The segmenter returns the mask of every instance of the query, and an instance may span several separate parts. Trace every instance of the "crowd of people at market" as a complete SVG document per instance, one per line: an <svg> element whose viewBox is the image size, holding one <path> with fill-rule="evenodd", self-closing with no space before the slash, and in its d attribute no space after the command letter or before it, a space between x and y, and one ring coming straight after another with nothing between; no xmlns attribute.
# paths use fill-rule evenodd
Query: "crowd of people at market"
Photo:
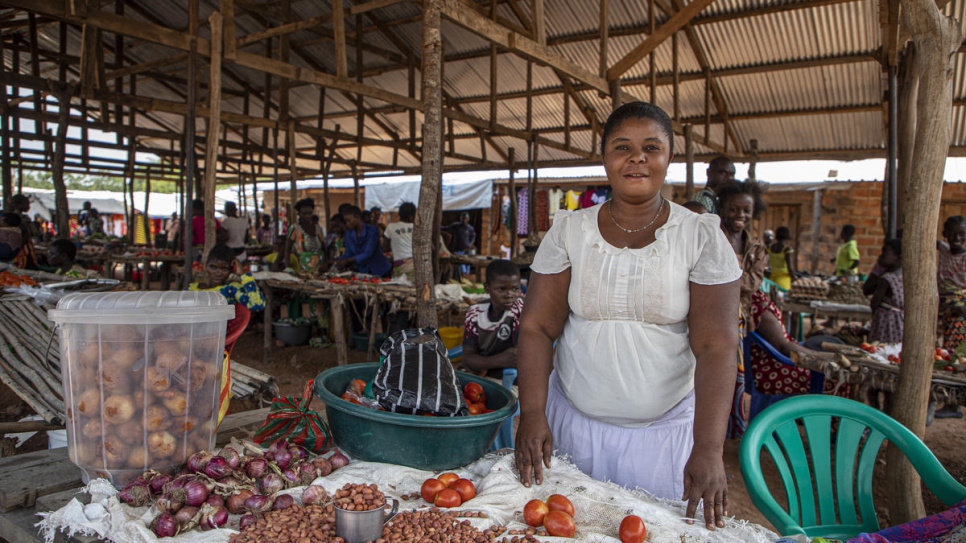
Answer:
<svg viewBox="0 0 966 543"><path fill-rule="evenodd" d="M497 377L504 368L517 368L521 407L515 454L523 485L541 484L553 454L566 455L589 475L667 498L687 500L690 519L702 503L709 530L722 525L727 511L727 481L721 456L726 438L740 438L746 427L745 390L752 385L764 394L803 394L809 391L810 371L776 361L760 348L744 359L741 340L754 331L781 353L806 352L816 344L800 344L789 335L777 300L763 285L787 292L804 273L795 264L792 231L785 225L756 238L751 224L765 212L764 185L754 180L735 181L735 164L723 155L709 162L706 186L681 206L661 195L668 168L675 154L671 119L661 108L635 101L615 109L603 127L600 153L609 185L608 199L582 207L559 206L528 270L506 259L489 262L483 286L490 299L469 308L464 319L462 367ZM377 207L367 210L346 202L323 225L314 199L295 201L291 223L282 228L266 213L253 222L239 215L236 204L228 201L216 226L216 243L206 256L202 275L187 288L219 291L230 301L257 311L266 308L256 283L244 266L251 243L275 248L268 259L274 270L319 273L351 271L376 277L412 281L415 269L413 243L417 205L402 202L393 221ZM17 194L0 217L0 260L25 269L86 274L78 264L76 239L43 240L28 215L29 199ZM937 249L942 343L946 349L959 350L966 340L966 216L946 219ZM860 288L871 300L870 342L901 343L904 305L900 236L886 240ZM478 238L469 213L461 213L456 222L440 227L439 254L475 254ZM834 264L836 278L857 283L862 264L854 225L842 226ZM86 204L75 220L85 238L103 233L104 225L96 209ZM192 201L191 245L205 246L205 203ZM186 227L174 214L163 226L162 244L179 250ZM38 255L32 247L39 241L50 242L45 255ZM936 416L963 416L957 408L948 407ZM745 364L750 364L754 383L745 383Z"/></svg>

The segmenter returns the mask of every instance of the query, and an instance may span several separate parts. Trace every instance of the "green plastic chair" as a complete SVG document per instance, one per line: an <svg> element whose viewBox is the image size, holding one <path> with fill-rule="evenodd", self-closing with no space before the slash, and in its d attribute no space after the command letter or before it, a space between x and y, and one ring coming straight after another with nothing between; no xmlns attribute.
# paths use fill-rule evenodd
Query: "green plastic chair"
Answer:
<svg viewBox="0 0 966 543"><path fill-rule="evenodd" d="M786 399L767 408L752 421L740 444L740 465L748 493L755 505L782 535L804 534L810 538L821 537L847 540L861 533L872 533L880 529L874 506L872 487L875 459L883 441L887 439L897 446L913 465L929 489L949 507L966 499L966 488L952 477L917 436L890 417L864 404L834 396L804 395ZM761 461L763 448L771 456L781 477L788 503L787 510L778 503L763 477ZM833 429L833 420L838 420L837 429Z"/></svg>

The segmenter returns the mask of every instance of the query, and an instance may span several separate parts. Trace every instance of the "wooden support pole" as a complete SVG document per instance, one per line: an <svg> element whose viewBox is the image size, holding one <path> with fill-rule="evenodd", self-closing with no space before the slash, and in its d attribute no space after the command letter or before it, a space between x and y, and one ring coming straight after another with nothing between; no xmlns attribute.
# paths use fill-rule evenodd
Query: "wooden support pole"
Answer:
<svg viewBox="0 0 966 543"><path fill-rule="evenodd" d="M905 209L907 205L907 195L913 169L913 153L916 134L916 105L918 98L919 79L917 74L915 44L911 42L906 46L904 53L900 58L899 71L900 92L899 103L898 167L897 184L897 227L902 229L905 222Z"/></svg>
<svg viewBox="0 0 966 543"><path fill-rule="evenodd" d="M546 32L545 19L544 0L531 0L532 13L531 18L533 22L533 38L536 43L542 46L546 46Z"/></svg>
<svg viewBox="0 0 966 543"><path fill-rule="evenodd" d="M278 118L280 123L287 122L290 114L289 107L289 78L282 76L279 80L279 116ZM290 59L290 35L284 34L279 37L279 59L283 64L288 64ZM291 0L282 0L282 11L285 23L290 22L291 12ZM236 59L238 55L236 51Z"/></svg>
<svg viewBox="0 0 966 543"><path fill-rule="evenodd" d="M753 138L750 142L749 165L748 178L754 181L757 181L757 177L756 170L758 159L758 140Z"/></svg>
<svg viewBox="0 0 966 543"><path fill-rule="evenodd" d="M649 69L648 78L649 76L650 103L656 104L657 80L657 75L655 54L652 50L649 54ZM656 29L655 6L655 0L648 0L648 23L649 27L648 36L654 36Z"/></svg>
<svg viewBox="0 0 966 543"><path fill-rule="evenodd" d="M885 215L883 223L886 239L895 239L897 230L897 207L898 145L899 122L898 103L898 66L888 66L888 138L885 183L883 192L885 208Z"/></svg>
<svg viewBox="0 0 966 543"><path fill-rule="evenodd" d="M442 71L443 65L441 30L441 0L423 0L422 40L422 94L424 121L422 129L422 176L417 216L415 221L413 245L416 291L417 323L419 327L438 327L436 304L433 248L437 242L433 237L434 225L440 220L436 215L436 203L441 193L442 173Z"/></svg>
<svg viewBox="0 0 966 543"><path fill-rule="evenodd" d="M490 121L491 129L496 127L498 123L498 102L497 98L498 90L498 53L496 44L491 43L490 48Z"/></svg>
<svg viewBox="0 0 966 543"><path fill-rule="evenodd" d="M599 17L600 29L598 74L601 78L606 77L606 73L609 65L608 60L609 24L609 0L600 0Z"/></svg>
<svg viewBox="0 0 966 543"><path fill-rule="evenodd" d="M221 129L221 107L222 103L221 80L222 42L223 18L220 12L214 11L208 19L212 38L211 45L209 88L209 113L206 140L205 172L204 181L204 200L205 240L203 258L203 262L216 242L216 224L214 214L217 165L218 161L218 142Z"/></svg>
<svg viewBox="0 0 966 543"><path fill-rule="evenodd" d="M813 276L817 273L819 256L820 252L819 244L821 228L822 208L822 202L824 193L824 189L817 189L813 194L812 227L811 237L812 247L810 262L810 272Z"/></svg>
<svg viewBox="0 0 966 543"><path fill-rule="evenodd" d="M694 162L693 127L690 123L684 126L685 150L686 172L685 201L690 200L694 193Z"/></svg>
<svg viewBox="0 0 966 543"><path fill-rule="evenodd" d="M295 126L294 120L289 119L286 134L287 163L290 173L290 185L289 190L290 196L288 210L291 224L297 219L297 213L295 206L298 199L297 190L297 174Z"/></svg>
<svg viewBox="0 0 966 543"><path fill-rule="evenodd" d="M64 176L64 163L66 152L66 141L68 126L67 120L70 110L70 100L74 90L73 86L62 85L62 87L55 90L58 101L58 125L55 140L52 177L55 193L57 238L70 239L70 217L66 186Z"/></svg>
<svg viewBox="0 0 966 543"><path fill-rule="evenodd" d="M332 3L333 36L334 34L333 42L335 51L336 75L341 78L347 77L347 58L344 13L344 8L341 1L337 0Z"/></svg>
<svg viewBox="0 0 966 543"><path fill-rule="evenodd" d="M902 259L905 296L905 325L903 335L903 357L892 417L920 437L924 435L935 344L935 328L938 313L937 260L934 240L939 219L944 167L952 134L951 122L952 114L954 59L963 39L960 23L942 13L933 0L901 0L904 21L915 41L920 80L916 135L912 162L914 166L908 191L916 196L907 202ZM890 520L894 525L925 517L919 476L903 453L890 442L887 454L887 484Z"/></svg>
<svg viewBox="0 0 966 543"><path fill-rule="evenodd" d="M353 181L353 195L354 205L361 208L361 195L359 179L359 175L356 161L352 161L350 164L351 174Z"/></svg>
<svg viewBox="0 0 966 543"><path fill-rule="evenodd" d="M535 141L531 143L533 150L531 164L532 174L529 178L528 195L528 238L532 239L539 234L539 228L537 222L536 209L536 205L538 181L539 147L539 143Z"/></svg>
<svg viewBox="0 0 966 543"><path fill-rule="evenodd" d="M13 158L11 154L10 135L10 115L7 103L7 96L6 85L0 91L0 124L0 139L2 139L2 161L0 161L0 182L2 182L2 190L3 204L5 208L9 208L13 194L12 162ZM0 62L0 70L3 70L3 62ZM0 47L0 58L2 58L3 51Z"/></svg>
<svg viewBox="0 0 966 543"><path fill-rule="evenodd" d="M678 32L671 34L672 42L672 71L673 81L672 85L673 99L673 114L672 116L675 121L680 121L680 59Z"/></svg>

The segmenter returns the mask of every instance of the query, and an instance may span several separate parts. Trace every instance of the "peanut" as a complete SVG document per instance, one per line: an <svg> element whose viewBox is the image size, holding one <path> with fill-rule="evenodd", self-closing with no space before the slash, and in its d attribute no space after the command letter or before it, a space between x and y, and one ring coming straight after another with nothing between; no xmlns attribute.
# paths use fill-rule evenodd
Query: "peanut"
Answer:
<svg viewBox="0 0 966 543"><path fill-rule="evenodd" d="M345 510L354 511L361 511L379 509L384 507L386 503L385 494L378 489L377 485L373 484L368 485L348 483L335 492L333 496L335 506Z"/></svg>

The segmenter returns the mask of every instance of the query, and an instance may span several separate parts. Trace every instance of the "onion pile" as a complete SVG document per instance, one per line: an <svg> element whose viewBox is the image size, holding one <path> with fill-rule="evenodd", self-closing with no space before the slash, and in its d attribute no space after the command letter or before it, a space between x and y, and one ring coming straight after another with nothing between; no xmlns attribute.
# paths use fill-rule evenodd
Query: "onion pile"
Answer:
<svg viewBox="0 0 966 543"><path fill-rule="evenodd" d="M158 537L172 537L197 527L206 530L220 528L226 524L230 514L242 516L241 525L250 524L269 511L288 508L296 503L292 496L278 493L289 488L311 485L312 481L348 464L348 458L338 451L329 458L317 457L311 458L304 448L280 440L271 444L266 451L250 443L242 443L243 453L231 447L225 447L217 454L201 451L190 456L180 471L173 475L149 471L123 487L118 494L118 499L131 506L138 507L154 504L159 513L149 526ZM322 486L308 486L301 497L304 504L324 504L329 498Z"/></svg>

